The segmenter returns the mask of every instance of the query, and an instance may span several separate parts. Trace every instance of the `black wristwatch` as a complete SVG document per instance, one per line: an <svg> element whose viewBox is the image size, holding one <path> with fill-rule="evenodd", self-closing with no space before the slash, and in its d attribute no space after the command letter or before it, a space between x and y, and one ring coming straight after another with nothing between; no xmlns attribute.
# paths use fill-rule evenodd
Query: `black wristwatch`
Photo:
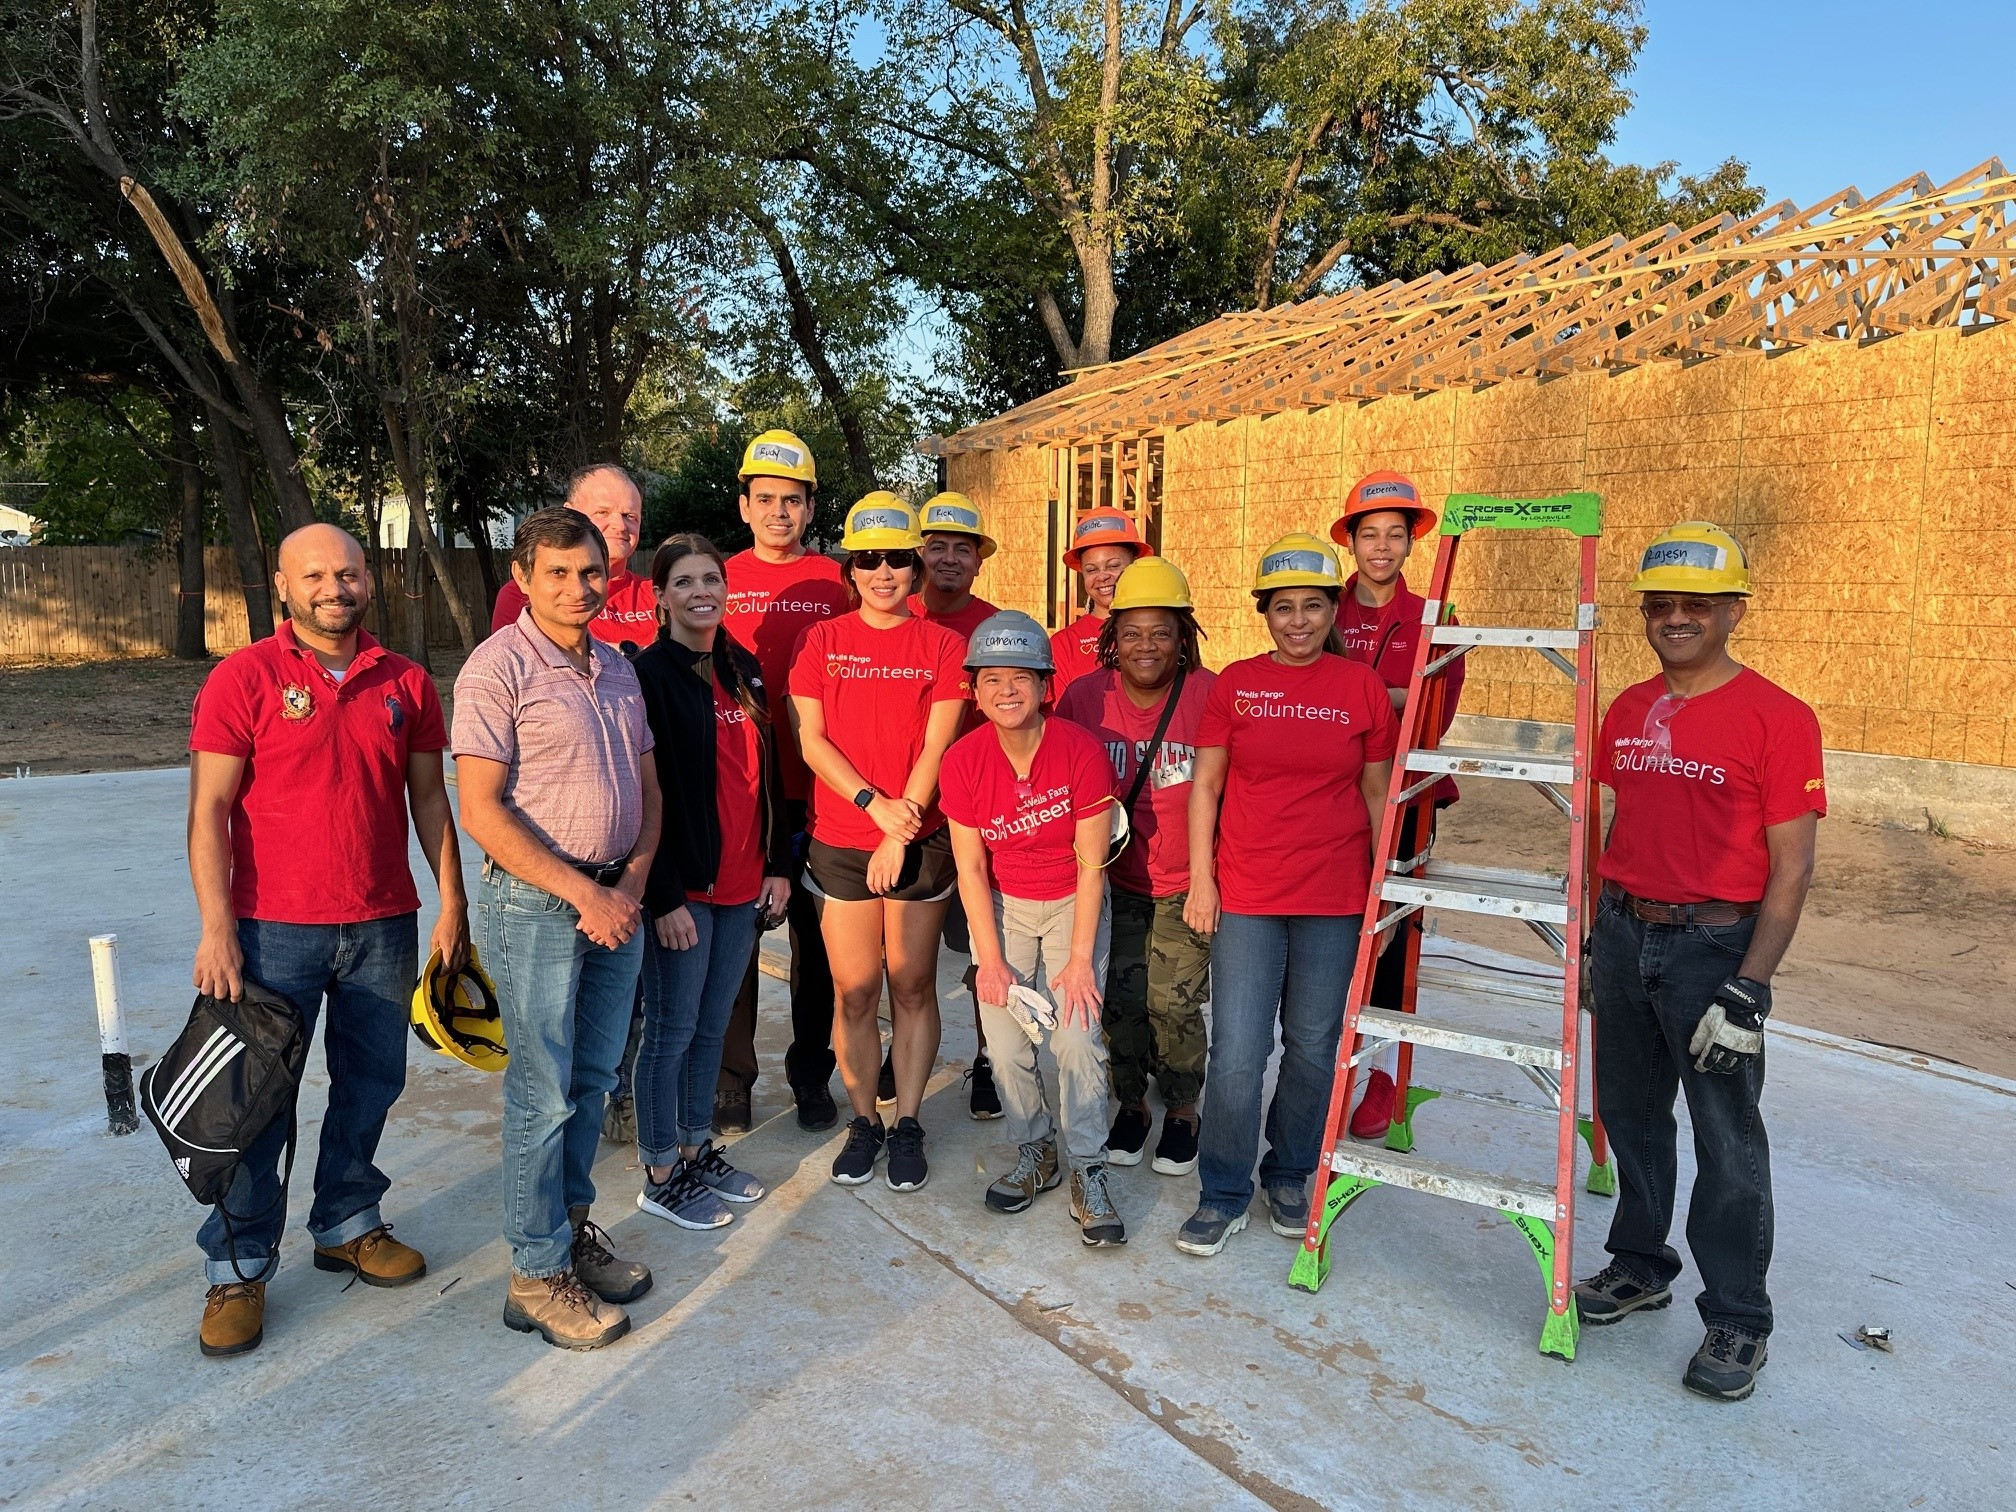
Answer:
<svg viewBox="0 0 2016 1512"><path fill-rule="evenodd" d="M873 787L863 787L855 796L853 800L855 806L865 811L879 794Z"/></svg>

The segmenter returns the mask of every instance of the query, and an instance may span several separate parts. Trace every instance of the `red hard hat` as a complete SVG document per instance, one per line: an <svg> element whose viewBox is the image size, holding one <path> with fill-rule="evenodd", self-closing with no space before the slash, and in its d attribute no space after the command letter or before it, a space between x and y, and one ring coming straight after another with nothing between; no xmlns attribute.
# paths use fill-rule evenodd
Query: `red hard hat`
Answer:
<svg viewBox="0 0 2016 1512"><path fill-rule="evenodd" d="M1411 538L1417 540L1433 532L1438 521L1435 512L1420 502L1419 490L1412 480L1402 473L1381 470L1368 474L1353 485L1346 498L1342 517L1330 529L1331 538L1339 544L1348 544L1357 520L1364 515L1377 512L1399 512L1409 517Z"/></svg>
<svg viewBox="0 0 2016 1512"><path fill-rule="evenodd" d="M1121 545L1133 547L1136 559L1154 554L1152 548L1139 536L1131 516L1119 509L1097 509L1081 516L1074 527L1071 547L1063 553L1062 561L1068 570L1078 570L1082 552L1087 549L1103 545Z"/></svg>

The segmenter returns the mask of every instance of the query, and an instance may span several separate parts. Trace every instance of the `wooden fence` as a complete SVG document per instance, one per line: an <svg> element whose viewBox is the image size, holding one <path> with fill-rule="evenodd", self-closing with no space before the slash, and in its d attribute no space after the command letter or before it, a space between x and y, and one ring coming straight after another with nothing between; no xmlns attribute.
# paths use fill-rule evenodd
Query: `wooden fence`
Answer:
<svg viewBox="0 0 2016 1512"><path fill-rule="evenodd" d="M56 661L99 660L172 655L175 641L179 576L173 552L127 547L0 548L0 666ZM235 559L228 547L206 549L205 619L207 651L217 656L248 644L245 604ZM462 548L449 553L456 581L483 629L488 627L489 608L475 551ZM375 592L388 611L395 646L401 634L405 590L402 553L388 552ZM460 643L439 587L430 574L424 607L430 643L447 646ZM378 607L374 604L365 624L378 631ZM496 559L500 569L509 570L503 552ZM275 604L276 622L285 613Z"/></svg>

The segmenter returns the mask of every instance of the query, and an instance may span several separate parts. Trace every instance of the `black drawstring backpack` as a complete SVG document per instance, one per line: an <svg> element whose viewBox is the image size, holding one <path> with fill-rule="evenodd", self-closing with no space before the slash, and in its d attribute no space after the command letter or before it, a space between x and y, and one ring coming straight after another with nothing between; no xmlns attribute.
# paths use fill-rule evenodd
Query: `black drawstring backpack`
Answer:
<svg viewBox="0 0 2016 1512"><path fill-rule="evenodd" d="M300 1014L290 1002L246 977L240 1002L199 994L183 1031L158 1061L143 1072L138 1085L140 1105L167 1148L179 1176L199 1203L217 1208L227 1227L260 1215L231 1214L223 1203L245 1152L283 1115L290 1125L278 1202L284 1202L295 1153L295 1102L309 1047Z"/></svg>

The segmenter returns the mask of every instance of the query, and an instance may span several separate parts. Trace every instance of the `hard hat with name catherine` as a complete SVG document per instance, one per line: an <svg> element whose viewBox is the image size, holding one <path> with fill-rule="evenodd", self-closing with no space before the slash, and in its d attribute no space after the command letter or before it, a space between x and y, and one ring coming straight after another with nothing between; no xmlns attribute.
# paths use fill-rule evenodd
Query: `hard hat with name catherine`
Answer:
<svg viewBox="0 0 2016 1512"><path fill-rule="evenodd" d="M772 429L759 434L745 448L738 474L739 479L746 480L754 476L767 476L794 479L816 488L816 467L812 453L804 441L788 430Z"/></svg>
<svg viewBox="0 0 2016 1512"><path fill-rule="evenodd" d="M1630 585L1630 591L1709 595L1725 594L1750 596L1752 592L1747 556L1741 544L1731 534L1711 522L1687 521L1674 525L1653 540L1642 555L1637 576Z"/></svg>
<svg viewBox="0 0 2016 1512"><path fill-rule="evenodd" d="M1049 636L1034 619L1022 611L1004 610L993 615L976 627L969 641L964 666L969 672L989 668L1016 668L1048 674L1055 671Z"/></svg>
<svg viewBox="0 0 2016 1512"><path fill-rule="evenodd" d="M1330 544L1306 533L1294 533L1283 537L1268 547L1260 556L1252 591L1257 596L1278 588L1298 587L1343 588L1343 575L1337 554Z"/></svg>
<svg viewBox="0 0 2016 1512"><path fill-rule="evenodd" d="M920 531L925 534L959 534L977 538L980 558L984 561L995 553L998 544L984 532L981 513L977 505L969 496L957 491L943 491L925 502L920 517Z"/></svg>
<svg viewBox="0 0 2016 1512"><path fill-rule="evenodd" d="M1140 537L1132 516L1119 509L1103 508L1088 512L1078 519L1073 529L1071 546L1063 554L1062 559L1067 570L1080 570L1083 551L1102 545L1118 545L1130 548L1137 559L1154 555L1153 549Z"/></svg>
<svg viewBox="0 0 2016 1512"><path fill-rule="evenodd" d="M915 549L923 544L916 513L906 501L891 492L878 490L863 496L847 513L841 543L842 549L848 551Z"/></svg>

